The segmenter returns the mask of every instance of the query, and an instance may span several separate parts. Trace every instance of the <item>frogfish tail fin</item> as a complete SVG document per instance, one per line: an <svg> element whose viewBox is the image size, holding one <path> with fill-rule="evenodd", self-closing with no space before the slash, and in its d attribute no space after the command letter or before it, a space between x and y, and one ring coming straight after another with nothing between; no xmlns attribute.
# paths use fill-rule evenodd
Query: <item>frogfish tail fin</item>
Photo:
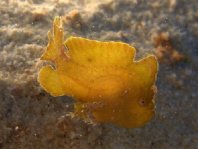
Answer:
<svg viewBox="0 0 198 149"><path fill-rule="evenodd" d="M48 32L48 44L43 55L41 56L41 60L47 60L55 62L59 55L62 54L62 50L64 45L63 43L64 39L64 33L62 23L62 18L60 17L55 17L53 24L53 30Z"/></svg>

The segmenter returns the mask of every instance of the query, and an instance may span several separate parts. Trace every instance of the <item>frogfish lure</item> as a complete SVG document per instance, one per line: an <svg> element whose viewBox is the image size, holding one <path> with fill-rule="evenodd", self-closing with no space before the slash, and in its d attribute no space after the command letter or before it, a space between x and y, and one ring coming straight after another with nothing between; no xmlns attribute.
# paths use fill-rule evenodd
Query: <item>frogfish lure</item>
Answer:
<svg viewBox="0 0 198 149"><path fill-rule="evenodd" d="M75 101L74 108L75 109L74 114L79 117L83 118L85 120L90 119L94 122L99 123L110 123L127 128L141 127L151 120L155 112L155 100L156 88L155 83L158 70L158 63L156 57L150 54L137 61L134 60L136 49L128 44L121 42L116 42L112 41L108 42L104 42L77 37L70 37L65 40L63 39L64 34L61 17L55 17L52 31L48 31L48 38L49 42L40 60L52 61L53 66L49 65L43 66L39 72L38 77L38 81L41 87L47 92L53 96L72 96Z"/></svg>

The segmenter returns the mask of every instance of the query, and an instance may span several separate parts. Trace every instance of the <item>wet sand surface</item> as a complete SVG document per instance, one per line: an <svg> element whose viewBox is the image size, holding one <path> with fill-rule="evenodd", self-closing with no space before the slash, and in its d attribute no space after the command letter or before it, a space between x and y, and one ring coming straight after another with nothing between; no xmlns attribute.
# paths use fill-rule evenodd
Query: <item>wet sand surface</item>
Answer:
<svg viewBox="0 0 198 149"><path fill-rule="evenodd" d="M193 149L198 148L198 114L197 110L198 104L198 22L198 4L196 0L169 0L165 1L161 0L150 0L149 2L144 0L102 0L98 2L95 0L0 0L0 116L0 149L64 149L149 149ZM79 119L67 116L73 109L73 100L68 97L52 97L41 88L37 81L37 74L39 69L42 65L39 58L43 52L43 48L47 45L47 31L51 28L54 17L58 15L63 16L64 22L65 36L78 36L105 41L122 41L134 45L137 49L137 59L143 56L147 53L154 53L159 59L160 66L157 83L158 89L158 93L156 99L156 114L152 121L142 128L130 129L121 128L110 124L88 124Z"/></svg>

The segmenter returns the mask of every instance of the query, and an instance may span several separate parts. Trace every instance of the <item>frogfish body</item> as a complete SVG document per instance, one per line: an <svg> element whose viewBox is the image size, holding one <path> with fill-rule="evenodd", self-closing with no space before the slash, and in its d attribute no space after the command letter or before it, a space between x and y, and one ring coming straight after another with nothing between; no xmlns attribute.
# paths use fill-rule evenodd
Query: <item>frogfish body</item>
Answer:
<svg viewBox="0 0 198 149"><path fill-rule="evenodd" d="M41 60L51 61L54 65L53 66L49 65L42 67L38 75L38 81L43 89L53 96L72 96L75 101L75 115L76 115L85 119L90 119L95 122L100 123L110 123L129 128L140 127L144 125L153 117L155 109L155 104L154 99L156 92L156 88L155 84L158 68L158 63L156 57L153 55L148 55L137 62L134 59L136 50L135 48L125 43L119 42L103 42L77 37L70 37L64 41L63 34L62 19L59 17L54 18L53 31L48 33L49 42L45 51L41 58Z"/></svg>

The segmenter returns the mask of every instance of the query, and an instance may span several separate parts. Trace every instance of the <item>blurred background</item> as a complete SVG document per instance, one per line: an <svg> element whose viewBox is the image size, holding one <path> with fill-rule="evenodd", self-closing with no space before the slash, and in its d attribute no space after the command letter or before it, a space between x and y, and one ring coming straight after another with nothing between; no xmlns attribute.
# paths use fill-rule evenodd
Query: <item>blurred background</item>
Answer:
<svg viewBox="0 0 198 149"><path fill-rule="evenodd" d="M198 148L198 66L198 5L197 0L99 0L1 0L0 3L0 149L66 149L179 149L194 149ZM79 36L102 41L122 41L130 44L136 47L137 51L136 60L148 53L154 53L158 58L160 67L157 80L158 92L156 98L156 114L152 121L142 128L130 129L121 128L110 124L100 124L94 125L88 124L79 119L67 116L73 109L73 101L68 97L52 97L41 88L36 80L38 71L41 66L39 59L47 42L47 31L51 29L53 20L55 16L62 16L64 23L65 37L74 36Z"/></svg>

